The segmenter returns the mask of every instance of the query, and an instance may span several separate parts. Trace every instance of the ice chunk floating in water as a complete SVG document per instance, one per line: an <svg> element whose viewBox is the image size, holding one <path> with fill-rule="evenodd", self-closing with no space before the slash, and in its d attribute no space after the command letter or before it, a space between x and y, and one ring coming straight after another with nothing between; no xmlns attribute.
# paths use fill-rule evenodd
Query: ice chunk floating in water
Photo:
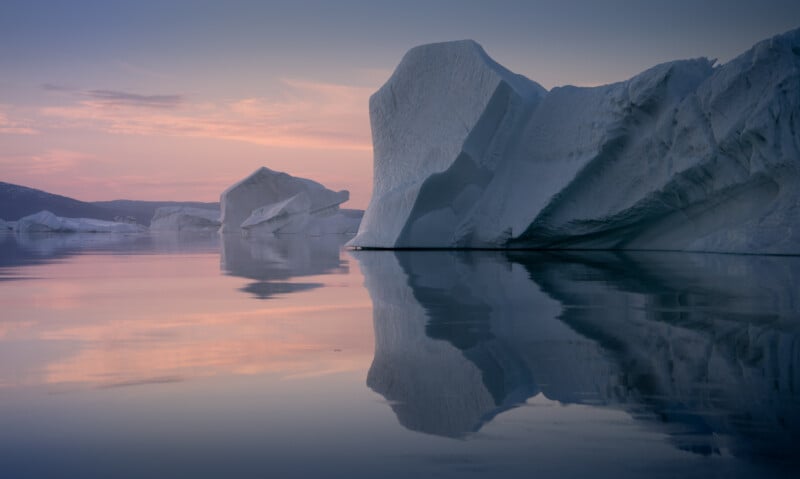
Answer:
<svg viewBox="0 0 800 479"><path fill-rule="evenodd" d="M70 218L60 217L48 211L41 212L21 218L16 224L16 231L20 233L138 233L148 231L145 226L137 224L99 220L86 218Z"/></svg>
<svg viewBox="0 0 800 479"><path fill-rule="evenodd" d="M492 61L477 43L469 41L425 45L409 51L386 84L369 99L375 161L374 192L358 234L350 245L369 248L437 247L646 249L795 254L800 252L800 29L763 41L729 63L716 67L707 58L660 64L624 82L594 88L560 87L548 92L530 80L514 74Z"/></svg>
<svg viewBox="0 0 800 479"><path fill-rule="evenodd" d="M361 217L360 212L340 209L339 205L350 199L348 190L333 191L312 180L294 177L282 172L278 172L262 167L246 178L235 184L221 194L222 219L222 232L240 231L250 235L282 233L318 235L319 234L353 234L357 232Z"/></svg>
<svg viewBox="0 0 800 479"><path fill-rule="evenodd" d="M207 231L216 231L220 226L220 212L216 209L210 209L182 206L159 207L155 212L150 224L150 231L190 231L194 232Z"/></svg>

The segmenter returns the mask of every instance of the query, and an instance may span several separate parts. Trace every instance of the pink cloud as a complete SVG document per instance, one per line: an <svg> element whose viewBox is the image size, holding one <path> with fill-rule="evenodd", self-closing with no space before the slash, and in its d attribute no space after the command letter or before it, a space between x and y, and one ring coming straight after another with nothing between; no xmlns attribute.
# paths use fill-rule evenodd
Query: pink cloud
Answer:
<svg viewBox="0 0 800 479"><path fill-rule="evenodd" d="M39 133L36 129L32 128L29 121L15 120L10 119L7 113L2 110L8 108L0 104L0 134L30 135L34 135Z"/></svg>
<svg viewBox="0 0 800 479"><path fill-rule="evenodd" d="M59 187L59 191L70 191L78 186L83 193L79 195L81 199L108 198L119 198L136 199L149 198L163 200L217 200L221 192L229 185L241 179L233 176L219 177L221 176L188 178L160 177L141 175L135 175L95 176L82 174L70 178ZM86 196L86 190L91 191L91 198ZM169 194L179 192L175 198Z"/></svg>
<svg viewBox="0 0 800 479"><path fill-rule="evenodd" d="M56 173L61 173L76 168L79 164L84 164L95 159L92 155L67 150L53 149L37 155L4 156L0 157L0 171L4 176L9 177L50 176Z"/></svg>
<svg viewBox="0 0 800 479"><path fill-rule="evenodd" d="M45 107L39 112L46 117L61 120L50 126L87 128L116 134L139 135L160 135L220 139L245 142L260 145L286 148L355 150L368 151L371 147L367 104L373 88L331 84L289 79L283 81L283 90L274 98L245 98L213 103L190 103L175 95L169 108L152 109L142 108L140 99L155 99L162 101L167 96L124 94L113 95L116 101L111 102L106 98L89 98L72 105Z"/></svg>

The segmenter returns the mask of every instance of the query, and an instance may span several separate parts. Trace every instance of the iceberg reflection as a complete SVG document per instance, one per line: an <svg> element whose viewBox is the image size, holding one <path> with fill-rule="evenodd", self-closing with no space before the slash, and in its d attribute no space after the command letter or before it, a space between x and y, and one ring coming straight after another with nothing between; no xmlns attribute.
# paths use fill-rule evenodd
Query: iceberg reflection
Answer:
<svg viewBox="0 0 800 479"><path fill-rule="evenodd" d="M322 283L289 281L296 277L330 274L346 274L348 270L347 263L340 258L341 248L349 237L341 235L326 235L315 237L292 235L261 237L245 237L240 234L221 234L221 268L226 274L256 280L241 289L260 299L267 299L276 295L308 290L323 286Z"/></svg>
<svg viewBox="0 0 800 479"><path fill-rule="evenodd" d="M347 261L340 259L340 243L289 241L255 242L209 234L165 234L143 235L0 235L0 305L0 390L36 386L110 389L146 385L163 385L201 378L262 374L314 376L361 369L371 358L371 334L363 328L363 319L369 317L369 303L362 288L350 284ZM258 284L294 284L294 276L313 275L322 286L339 286L316 291L317 295L285 295L275 302L261 302L243 298L239 290L249 281L220 275L219 247L224 245L222 267L232 275L255 279Z"/></svg>
<svg viewBox="0 0 800 479"><path fill-rule="evenodd" d="M796 285L800 284L800 258L666 253L513 253L410 251L392 253L355 251L374 305L375 357L367 378L368 386L387 398L400 423L411 430L458 438L480 429L496 415L538 394L565 404L581 404L622 409L636 419L666 434L679 449L707 454L726 451L738 456L776 456L791 459L800 431L800 298Z"/></svg>
<svg viewBox="0 0 800 479"><path fill-rule="evenodd" d="M191 253L217 252L219 240L216 233L138 233L134 234L116 233L48 233L0 232L0 267L14 267L47 263L81 254L102 253L116 254Z"/></svg>

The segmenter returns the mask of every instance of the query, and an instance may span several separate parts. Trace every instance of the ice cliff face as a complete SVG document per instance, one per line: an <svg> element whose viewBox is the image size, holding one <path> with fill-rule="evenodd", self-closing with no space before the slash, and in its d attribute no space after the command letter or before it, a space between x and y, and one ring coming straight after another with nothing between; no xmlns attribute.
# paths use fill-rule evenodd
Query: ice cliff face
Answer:
<svg viewBox="0 0 800 479"><path fill-rule="evenodd" d="M725 65L715 67L706 58L661 64L624 82L594 88L562 87L548 91L494 63L476 43L467 41L422 46L411 50L385 85L369 100L375 156L374 195L352 246L388 248L433 247L660 249L731 252L800 253L800 182L800 29L765 41Z"/></svg>
<svg viewBox="0 0 800 479"><path fill-rule="evenodd" d="M546 92L542 87L521 76L513 74L490 59L477 43L469 41L423 45L408 52L390 79L369 101L375 159L373 196L354 245L386 247L449 243L448 238L470 214L470 210L482 199L491 177L508 153L511 137L515 136L525 117Z"/></svg>

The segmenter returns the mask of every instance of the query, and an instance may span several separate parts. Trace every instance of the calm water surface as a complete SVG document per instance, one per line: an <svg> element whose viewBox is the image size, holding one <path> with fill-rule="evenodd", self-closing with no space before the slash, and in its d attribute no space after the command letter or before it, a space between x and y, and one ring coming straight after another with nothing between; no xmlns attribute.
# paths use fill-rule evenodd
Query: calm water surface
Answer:
<svg viewBox="0 0 800 479"><path fill-rule="evenodd" d="M541 253L345 251L342 237L247 240L238 237L73 235L17 237L5 234L0 245L0 478L69 478L466 477L798 477L800 457L800 258L664 253Z"/></svg>

